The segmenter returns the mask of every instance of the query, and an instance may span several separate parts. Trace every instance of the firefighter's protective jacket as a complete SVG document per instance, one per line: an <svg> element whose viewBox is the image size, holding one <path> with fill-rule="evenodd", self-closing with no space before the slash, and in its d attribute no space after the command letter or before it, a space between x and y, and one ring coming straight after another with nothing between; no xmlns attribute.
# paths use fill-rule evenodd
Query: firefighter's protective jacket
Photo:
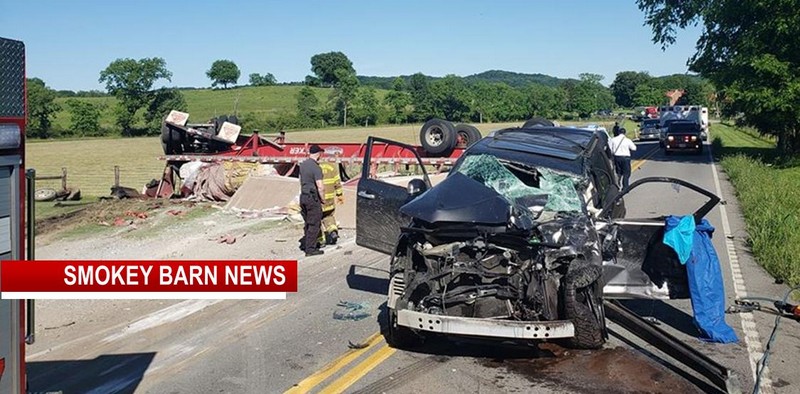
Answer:
<svg viewBox="0 0 800 394"><path fill-rule="evenodd" d="M325 163L320 163L323 175L324 197L322 204L322 211L327 212L335 210L336 200L336 196L343 196L343 190L338 168L337 164L324 162Z"/></svg>

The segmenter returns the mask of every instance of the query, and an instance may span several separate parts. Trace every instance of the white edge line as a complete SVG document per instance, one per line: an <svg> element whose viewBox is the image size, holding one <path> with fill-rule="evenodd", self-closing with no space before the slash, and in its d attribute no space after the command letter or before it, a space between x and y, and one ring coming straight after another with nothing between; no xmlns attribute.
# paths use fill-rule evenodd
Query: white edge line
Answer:
<svg viewBox="0 0 800 394"><path fill-rule="evenodd" d="M719 204L723 231L725 238L726 251L728 256L734 293L737 298L742 298L747 296L747 292L745 284L743 280L737 281L737 276L741 276L741 270L733 243L729 237L732 235L725 205ZM749 362L753 376L754 382L756 377L757 365L763 353L760 335L757 330L755 321L752 313L739 313L741 327L744 334L744 339L749 356ZM712 151L712 149L708 149L711 168L717 195L722 198L722 192ZM773 393L772 384L767 368L762 373L762 377L760 387L760 391L765 394Z"/></svg>

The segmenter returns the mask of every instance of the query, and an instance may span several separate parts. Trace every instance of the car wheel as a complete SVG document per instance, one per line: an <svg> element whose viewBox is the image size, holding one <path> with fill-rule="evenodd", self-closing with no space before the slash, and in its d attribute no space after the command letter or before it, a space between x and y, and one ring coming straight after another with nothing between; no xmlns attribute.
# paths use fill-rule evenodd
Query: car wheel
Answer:
<svg viewBox="0 0 800 394"><path fill-rule="evenodd" d="M555 126L553 122L542 117L533 117L527 121L523 124L523 128L528 128L538 126L551 127Z"/></svg>
<svg viewBox="0 0 800 394"><path fill-rule="evenodd" d="M34 196L35 201L45 202L55 200L57 196L57 190L50 188L42 188L44 189L39 189L35 191Z"/></svg>
<svg viewBox="0 0 800 394"><path fill-rule="evenodd" d="M574 328L574 336L568 340L568 345L573 348L586 349L597 349L602 347L606 340L606 326L601 285L598 277L587 286L579 287L580 280L567 282L564 292L564 311L566 318L572 321Z"/></svg>
<svg viewBox="0 0 800 394"><path fill-rule="evenodd" d="M456 135L457 137L456 146L462 148L467 148L482 138L480 131L474 126L467 124L459 124L455 126Z"/></svg>
<svg viewBox="0 0 800 394"><path fill-rule="evenodd" d="M423 343L424 339L408 328L397 324L397 312L395 309L387 308L388 320L387 329L385 335L385 340L390 347L401 349L407 349L417 347Z"/></svg>
<svg viewBox="0 0 800 394"><path fill-rule="evenodd" d="M439 119L431 119L424 124L420 131L420 142L426 152L434 156L439 155L443 156L448 154L452 151L456 144L456 132L453 124L447 121Z"/></svg>

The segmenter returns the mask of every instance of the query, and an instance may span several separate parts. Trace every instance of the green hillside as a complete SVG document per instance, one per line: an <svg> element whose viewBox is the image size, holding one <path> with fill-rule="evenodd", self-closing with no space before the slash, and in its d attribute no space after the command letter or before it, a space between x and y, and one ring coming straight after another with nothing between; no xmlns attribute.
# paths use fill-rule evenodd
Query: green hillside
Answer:
<svg viewBox="0 0 800 394"><path fill-rule="evenodd" d="M283 113L296 111L296 97L302 86L267 86L257 87L247 86L223 90L201 89L189 89L181 90L187 103L190 116L190 122L203 122L218 115L245 114L263 119ZM116 105L116 99L112 97L77 97L73 99L99 104L103 106L101 122L101 127L115 131L114 119L114 109ZM69 129L70 115L64 102L71 98L61 97L56 99L63 109L54 117L53 125L55 130ZM326 102L332 90L328 88L312 88L321 102ZM384 97L386 91L379 90L377 95L380 100ZM143 126L144 122L140 118L138 126Z"/></svg>

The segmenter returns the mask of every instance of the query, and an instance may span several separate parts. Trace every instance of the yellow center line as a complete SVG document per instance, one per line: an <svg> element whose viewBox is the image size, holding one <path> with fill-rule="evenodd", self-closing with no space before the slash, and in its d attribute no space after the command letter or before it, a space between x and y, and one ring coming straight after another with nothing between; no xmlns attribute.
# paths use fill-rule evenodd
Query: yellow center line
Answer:
<svg viewBox="0 0 800 394"><path fill-rule="evenodd" d="M304 393L308 392L319 384L345 367L356 359L384 341L384 337L378 332L367 338L367 347L360 349L352 349L342 355L321 369L288 390L284 394Z"/></svg>
<svg viewBox="0 0 800 394"><path fill-rule="evenodd" d="M641 167L647 160L658 152L660 148L656 147L657 148L653 149L647 153L640 159L634 161L631 168L631 171L634 171Z"/></svg>
<svg viewBox="0 0 800 394"><path fill-rule="evenodd" d="M321 390L318 394L338 394L343 392L353 384L359 380L372 370L394 354L397 350L386 345L384 345L363 361L351 369L346 373L326 387Z"/></svg>

